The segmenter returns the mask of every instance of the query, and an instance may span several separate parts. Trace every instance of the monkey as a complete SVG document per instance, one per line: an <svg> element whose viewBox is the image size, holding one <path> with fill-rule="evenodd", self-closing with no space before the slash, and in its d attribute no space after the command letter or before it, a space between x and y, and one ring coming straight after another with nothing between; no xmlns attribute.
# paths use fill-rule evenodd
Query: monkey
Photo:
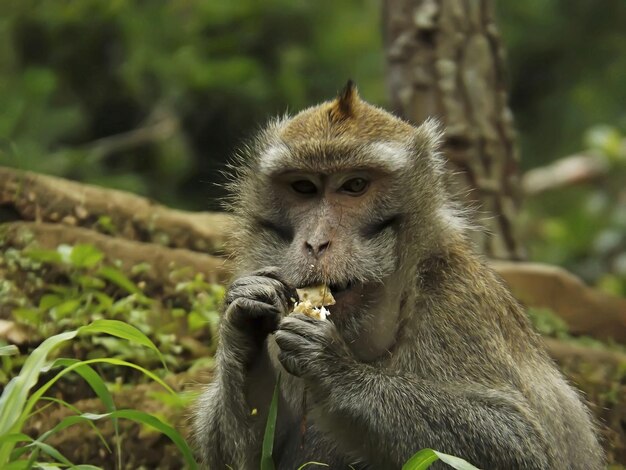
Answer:
<svg viewBox="0 0 626 470"><path fill-rule="evenodd" d="M483 469L601 469L605 463L595 424L579 393L567 382L547 354L524 311L503 282L471 244L465 219L445 186L445 171L440 150L443 132L432 118L416 126L362 100L352 81L334 99L289 116L272 120L238 156L233 167L228 203L237 221L233 244L235 273L224 299L214 380L203 392L194 410L194 433L200 459L208 469L259 469L263 436L272 395L278 381L278 412L272 457L278 470L293 470L308 462L320 462L332 469L398 469L416 452L424 447L460 457ZM327 284L336 301L326 322L291 313L297 287ZM438 461L431 468L449 468Z"/></svg>

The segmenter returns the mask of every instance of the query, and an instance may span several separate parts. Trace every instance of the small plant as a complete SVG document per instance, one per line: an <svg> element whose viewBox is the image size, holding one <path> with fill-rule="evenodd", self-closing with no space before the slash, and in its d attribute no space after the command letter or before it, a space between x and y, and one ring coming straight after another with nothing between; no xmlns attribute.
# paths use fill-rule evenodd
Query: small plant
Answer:
<svg viewBox="0 0 626 470"><path fill-rule="evenodd" d="M22 250L3 246L0 239L0 279L4 270L6 279L0 282L0 313L7 312L29 345L61 332L79 327L95 320L106 318L117 319L135 325L157 345L169 367L177 372L193 366L199 367L212 360L219 316L218 307L224 292L224 287L206 282L202 275L180 269L170 272L171 286L154 290L141 279L144 273L152 268L141 263L126 271L128 275L112 263L106 261L102 252L91 245L61 245L54 250L29 247ZM82 358L115 357L137 363L153 370L160 367L154 356L115 337L79 337L74 344L75 356ZM4 357L0 369L0 384L4 384L20 369L22 356L15 358Z"/></svg>
<svg viewBox="0 0 626 470"><path fill-rule="evenodd" d="M19 374L8 383L0 397L0 469L13 469L50 468L51 464L39 460L43 456L57 465L81 469L98 469L91 465L75 465L53 447L45 442L54 434L75 424L88 422L98 434L108 450L107 444L92 422L106 418L113 420L116 437L117 468L121 468L122 459L117 419L128 419L153 428L169 437L180 451L189 469L196 469L197 465L188 444L176 430L153 415L134 409L118 410L104 381L92 367L93 364L107 364L132 368L139 371L162 386L171 395L177 394L155 374L138 365L120 359L108 358L98 358L81 361L74 359L47 360L50 353L60 345L80 336L106 334L149 348L163 361L162 355L150 339L134 327L116 320L98 320L76 330L57 334L47 339L28 356ZM70 372L75 372L85 380L103 403L107 412L103 414L83 413L60 399L47 398L66 407L76 413L61 420L54 428L47 431L37 438L33 438L23 433L25 422L36 413L35 407L40 400L46 399L44 395L53 385ZM60 368L55 376L35 389L42 372ZM16 352L16 347L0 347L0 355L5 356Z"/></svg>

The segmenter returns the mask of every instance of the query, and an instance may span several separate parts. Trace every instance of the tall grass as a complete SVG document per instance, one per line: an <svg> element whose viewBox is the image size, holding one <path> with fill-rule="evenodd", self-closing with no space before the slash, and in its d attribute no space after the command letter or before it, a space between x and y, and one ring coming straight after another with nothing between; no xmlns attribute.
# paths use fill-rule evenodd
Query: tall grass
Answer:
<svg viewBox="0 0 626 470"><path fill-rule="evenodd" d="M197 466L190 448L178 431L154 416L137 410L118 410L106 385L91 365L101 363L134 368L161 385L167 392L175 395L175 391L149 370L129 362L112 358L101 358L81 361L65 358L50 361L48 357L57 347L81 335L108 334L148 348L154 352L163 362L162 356L152 341L137 329L123 322L114 320L97 320L90 324L72 331L57 334L45 340L28 356L19 374L8 383L0 397L0 468L7 470L30 469L34 467L51 467L50 463L39 461L41 454L58 465L81 469L98 469L91 465L75 465L56 449L45 442L54 434L78 423L92 423L105 418L113 420L117 446L117 467L121 468L122 458L117 419L128 419L151 427L169 437L180 451L188 468L195 470ZM89 385L102 402L107 412L103 414L83 413L61 400L43 397L45 393L63 377L72 372L79 374ZM35 406L42 400L52 401L70 409L74 414L63 419L58 424L35 439L23 433L24 425L33 414ZM53 378L36 388L42 373L57 368L61 369ZM0 355L11 353L13 349L1 348ZM108 448L102 436L98 433L104 444Z"/></svg>

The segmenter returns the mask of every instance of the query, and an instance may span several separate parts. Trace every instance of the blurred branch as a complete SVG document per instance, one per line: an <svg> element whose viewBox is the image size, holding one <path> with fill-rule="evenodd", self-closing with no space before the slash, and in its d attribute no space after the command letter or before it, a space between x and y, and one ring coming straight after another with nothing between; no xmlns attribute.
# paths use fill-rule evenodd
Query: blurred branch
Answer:
<svg viewBox="0 0 626 470"><path fill-rule="evenodd" d="M126 132L102 138L82 146L83 150L89 153L92 159L99 160L111 154L127 150L156 142L167 140L177 132L179 128L179 122L174 113L162 107L157 107L150 115L146 121L146 125Z"/></svg>
<svg viewBox="0 0 626 470"><path fill-rule="evenodd" d="M578 184L582 184L594 181L604 176L608 173L610 167L607 161L604 157L597 155L588 155L580 154L562 158L546 166L535 168L526 172L522 178L522 189L526 195L533 196L548 191L564 187Z"/></svg>
<svg viewBox="0 0 626 470"><path fill-rule="evenodd" d="M85 227L107 234L145 242L150 242L176 248L184 248L214 254L223 253L231 219L227 214L203 212L196 213L171 209L139 196L123 191L108 189L50 176L0 167L0 207L11 208L17 220L38 221Z"/></svg>

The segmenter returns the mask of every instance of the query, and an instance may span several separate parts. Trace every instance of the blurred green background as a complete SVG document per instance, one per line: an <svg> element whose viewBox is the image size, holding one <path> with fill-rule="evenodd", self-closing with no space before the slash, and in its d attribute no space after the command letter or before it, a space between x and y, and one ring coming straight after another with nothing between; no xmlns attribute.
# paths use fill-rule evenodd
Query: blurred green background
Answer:
<svg viewBox="0 0 626 470"><path fill-rule="evenodd" d="M67 177L85 182L133 191L173 206L195 210L219 209L221 170L236 148L272 115L300 109L333 96L349 77L355 79L364 98L385 107L387 100L381 28L381 6L378 0L263 0L172 0L168 1L92 0L1 0L0 5L0 164ZM597 156L609 169L608 174L592 183L546 192L525 200L522 231L532 259L562 265L605 291L626 296L626 2L622 0L529 0L522 2L497 0L498 22L508 53L511 102L517 124L524 171L574 153Z"/></svg>

